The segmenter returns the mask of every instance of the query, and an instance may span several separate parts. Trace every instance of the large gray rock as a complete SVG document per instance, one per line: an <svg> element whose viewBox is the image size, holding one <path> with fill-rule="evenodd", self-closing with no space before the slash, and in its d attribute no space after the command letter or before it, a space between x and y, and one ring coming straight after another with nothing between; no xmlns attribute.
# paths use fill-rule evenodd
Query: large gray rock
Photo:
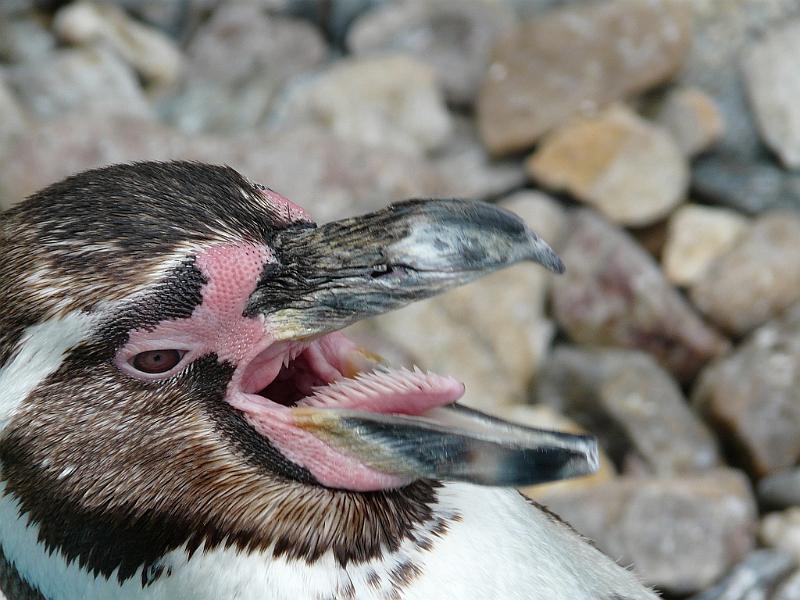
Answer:
<svg viewBox="0 0 800 600"><path fill-rule="evenodd" d="M726 330L737 335L743 334L776 315L800 299L800 216L790 212L771 212L758 217L735 243L734 247L711 265L706 272L690 289L690 296L695 305L711 320Z"/></svg>
<svg viewBox="0 0 800 600"><path fill-rule="evenodd" d="M187 48L188 56L184 84L177 94L162 101L160 109L165 119L187 133L210 132L226 133L247 131L266 122L270 108L286 82L319 66L327 56L328 49L320 33L310 23L285 17L266 14L255 2L229 2L221 5L193 36Z"/></svg>
<svg viewBox="0 0 800 600"><path fill-rule="evenodd" d="M692 186L702 197L750 214L756 214L776 209L788 209L797 210L800 206L800 174L787 171L773 162L772 158L764 152L754 152L752 156L738 156L727 148L700 157L693 163L692 176Z"/></svg>
<svg viewBox="0 0 800 600"><path fill-rule="evenodd" d="M680 76L682 83L700 88L713 97L723 116L725 132L713 151L693 164L693 188L707 197L732 207L752 213L778 207L800 207L800 176L782 170L764 151L745 91L740 69L740 59L745 49L768 31L800 15L800 4L795 0L710 0L702 2L680 0L693 14L694 25L691 50Z"/></svg>
<svg viewBox="0 0 800 600"><path fill-rule="evenodd" d="M651 354L681 381L689 380L708 360L724 351L727 346L725 340L698 317L686 300L671 287L652 258L626 233L589 210L581 210L576 213L562 256L567 269L565 274L555 280L553 291L553 311L558 321L573 340L581 344L639 349Z"/></svg>
<svg viewBox="0 0 800 600"><path fill-rule="evenodd" d="M39 61L15 66L8 70L8 82L31 113L40 118L55 118L70 112L127 114L141 116L152 116L152 110L139 85L135 74L115 53L104 47L88 47L60 51Z"/></svg>
<svg viewBox="0 0 800 600"><path fill-rule="evenodd" d="M159 31L134 21L123 10L112 4L81 0L61 8L54 17L53 29L63 41L78 45L89 45L100 42L112 48L129 64L133 67L143 80L157 86L168 86L174 84L179 77L183 64L183 57L179 49L169 38Z"/></svg>
<svg viewBox="0 0 800 600"><path fill-rule="evenodd" d="M800 71L797 64L797 57L800 52L800 18L791 21L771 31L748 49L743 59L743 70L748 91L759 127L764 140L788 168L800 168L800 109L796 101L800 93Z"/></svg>
<svg viewBox="0 0 800 600"><path fill-rule="evenodd" d="M312 79L301 81L288 90L273 115L272 123L277 127L286 129L308 124L327 129L344 139L376 147L396 149L417 155L422 155L444 145L452 131L452 122L436 83L434 72L428 65L400 54L393 54L341 60Z"/></svg>
<svg viewBox="0 0 800 600"><path fill-rule="evenodd" d="M370 54L380 52L401 52L412 56L428 64L434 69L448 101L462 105L472 104L489 60L490 51L497 34L511 25L514 16L503 2L487 2L483 0L408 0L399 2L386 3L370 11L357 20L348 35L348 46L355 54Z"/></svg>
<svg viewBox="0 0 800 600"><path fill-rule="evenodd" d="M530 19L499 38L479 96L478 119L483 140L493 155L527 149L543 134L579 111L598 107L642 91L667 80L679 70L689 45L689 23L685 11L667 1L613 0L592 5L567 8Z"/></svg>
<svg viewBox="0 0 800 600"><path fill-rule="evenodd" d="M665 478L620 478L582 490L555 493L542 498L543 502L583 534L595 541L600 548L623 564L630 565L647 583L674 593L688 593L702 589L711 584L748 553L753 546L756 523L756 512L748 481L740 472L732 470L717 470L706 473Z"/></svg>
<svg viewBox="0 0 800 600"><path fill-rule="evenodd" d="M17 63L34 62L42 59L52 52L55 46L55 38L42 22L30 15L21 15L15 18L0 18L0 61L11 63Z"/></svg>
<svg viewBox="0 0 800 600"><path fill-rule="evenodd" d="M434 168L403 153L376 149L345 142L328 133L306 128L269 136L249 135L234 137L200 136L187 137L178 132L147 120L129 117L99 117L75 115L52 123L33 126L27 135L18 139L0 155L0 197L14 203L31 193L72 173L107 164L140 160L190 159L233 166L254 180L267 184L304 206L321 222L382 207L389 202L410 197L440 195L445 187Z"/></svg>
<svg viewBox="0 0 800 600"><path fill-rule="evenodd" d="M553 276L542 268L529 264L520 264L434 298L411 305L373 320L379 331L378 335L401 349L412 362L439 372L451 374L466 384L464 404L495 413L504 406L521 403L525 400L530 381L546 355L554 333L554 325L545 315L546 294ZM564 216L558 204L542 195L524 193L510 198L502 204L522 216L545 240L557 246L565 226Z"/></svg>
<svg viewBox="0 0 800 600"><path fill-rule="evenodd" d="M753 476L759 477L793 466L800 457L800 307L795 307L782 318L765 325L755 331L730 355L707 367L694 390L693 401L719 433L737 462L747 468Z"/></svg>
<svg viewBox="0 0 800 600"><path fill-rule="evenodd" d="M232 85L240 85L249 79L267 75L274 79L284 80L320 63L326 58L327 50L326 44L316 29L304 21L266 14L255 2L228 2L220 4L211 17L193 37L187 48L190 67L209 79Z"/></svg>
<svg viewBox="0 0 800 600"><path fill-rule="evenodd" d="M648 355L640 352L605 349L593 350L562 346L554 350L540 370L534 394L535 399L572 418L599 437L601 444L619 464L625 464L635 455L652 474L670 474L708 469L718 465L720 460L715 440L700 418L692 412L675 381Z"/></svg>
<svg viewBox="0 0 800 600"><path fill-rule="evenodd" d="M688 166L682 151L667 132L641 118L623 105L615 105L593 117L572 120L548 135L527 163L529 173L541 184L554 189L567 191L580 200L595 207L613 221L629 226L646 226L662 219L684 198L688 183Z"/></svg>

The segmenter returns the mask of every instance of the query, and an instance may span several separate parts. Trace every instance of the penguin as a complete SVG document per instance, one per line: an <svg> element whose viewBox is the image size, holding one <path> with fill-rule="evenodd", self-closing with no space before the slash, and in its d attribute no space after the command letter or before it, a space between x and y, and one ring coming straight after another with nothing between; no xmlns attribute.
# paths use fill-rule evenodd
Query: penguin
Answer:
<svg viewBox="0 0 800 600"><path fill-rule="evenodd" d="M657 596L553 514L521 495L514 486L583 475L597 468L597 449L593 438L518 426L458 405L464 386L453 376L391 366L344 335L340 329L523 260L560 272L564 267L552 249L512 213L484 202L411 199L362 216L316 225L307 212L272 189L251 181L230 167L188 162L142 162L92 169L45 188L5 213L0 227L0 587L9 600L300 600L489 600L652 600Z"/></svg>

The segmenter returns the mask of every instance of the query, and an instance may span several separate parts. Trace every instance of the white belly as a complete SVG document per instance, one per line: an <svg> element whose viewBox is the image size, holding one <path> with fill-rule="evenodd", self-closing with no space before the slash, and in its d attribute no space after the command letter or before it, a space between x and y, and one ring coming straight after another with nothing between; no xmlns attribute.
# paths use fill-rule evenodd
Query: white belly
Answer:
<svg viewBox="0 0 800 600"><path fill-rule="evenodd" d="M50 600L179 600L183 598L195 600L296 600L300 599L321 600L431 600L455 598L462 600L599 600L608 599L641 600L657 598L636 583L634 577L529 504L515 491L483 488L462 484L449 484L440 490L436 513L447 516L457 512L462 518L449 522L447 532L433 537L433 545L426 550L411 542L373 562L341 568L329 554L311 565L295 560L272 559L269 553L241 554L231 549L199 550L190 559L182 548L170 553L161 561L166 573L143 588L141 573L121 583L115 578L94 577L73 563L68 564L59 553L47 554L37 542L37 526L29 526L17 513L17 503L8 497L0 498L0 538L6 558L14 563L20 574L37 587Z"/></svg>

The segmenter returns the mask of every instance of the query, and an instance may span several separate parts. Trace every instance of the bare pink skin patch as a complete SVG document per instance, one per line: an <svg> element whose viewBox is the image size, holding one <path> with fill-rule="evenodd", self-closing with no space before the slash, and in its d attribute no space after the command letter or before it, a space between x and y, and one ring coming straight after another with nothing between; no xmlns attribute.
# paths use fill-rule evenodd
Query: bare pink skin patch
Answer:
<svg viewBox="0 0 800 600"><path fill-rule="evenodd" d="M201 291L202 301L189 318L162 322L153 329L131 331L128 342L118 356L117 365L123 370L140 378L162 379L172 376L196 358L214 352L221 360L237 364L246 358L265 337L263 318L248 318L243 316L249 297L255 288L265 264L275 259L267 246L241 242L234 244L220 244L204 250L196 256L196 265L207 280ZM134 370L128 363L129 359L140 352L160 349L174 349L186 351L184 358L173 370L155 375L147 375Z"/></svg>
<svg viewBox="0 0 800 600"><path fill-rule="evenodd" d="M283 223L288 224L297 221L302 221L313 222L311 215L301 207L285 197L271 189L264 186L259 186L259 190L265 198L274 208L274 213Z"/></svg>
<svg viewBox="0 0 800 600"><path fill-rule="evenodd" d="M188 318L161 322L154 329L131 331L128 343L118 354L117 364L120 369L139 379L158 380L175 376L197 358L211 353L236 367L226 392L225 401L242 413L249 424L272 443L287 459L308 470L320 484L334 488L369 491L398 487L409 483L408 479L376 470L303 429L294 420L294 406L333 408L414 415L454 402L463 394L463 385L449 377L404 370L381 370L356 376L364 352L338 331L312 340L276 342L270 332L270 321L262 316L243 316L249 300L267 263L276 261L268 246L242 242L210 246L196 255L196 265L206 279L201 291L202 301ZM178 365L166 373L148 374L136 370L129 361L141 351L175 349L185 353ZM304 211L275 192L261 191L275 204L284 207L289 219L310 219Z"/></svg>

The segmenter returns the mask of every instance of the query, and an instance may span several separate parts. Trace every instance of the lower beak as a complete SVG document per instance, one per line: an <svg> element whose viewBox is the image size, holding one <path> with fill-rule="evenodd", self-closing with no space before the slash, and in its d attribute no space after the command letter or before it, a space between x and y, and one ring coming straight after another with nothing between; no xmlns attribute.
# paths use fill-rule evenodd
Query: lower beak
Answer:
<svg viewBox="0 0 800 600"><path fill-rule="evenodd" d="M406 480L423 479L449 480L496 486L525 486L592 474L599 466L596 440L592 437L543 430L519 426L462 406L454 404L434 409L420 416L412 416L331 409L298 408L294 410L295 424L341 451L357 457L363 463L378 471Z"/></svg>

